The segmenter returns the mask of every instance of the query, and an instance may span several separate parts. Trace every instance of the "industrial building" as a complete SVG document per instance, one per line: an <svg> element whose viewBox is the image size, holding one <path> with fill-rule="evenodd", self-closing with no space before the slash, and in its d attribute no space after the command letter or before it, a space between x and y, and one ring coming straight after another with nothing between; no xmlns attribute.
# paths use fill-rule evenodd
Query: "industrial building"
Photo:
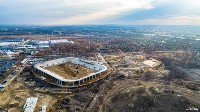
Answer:
<svg viewBox="0 0 200 112"><path fill-rule="evenodd" d="M23 44L24 43L24 39L18 38L13 38L9 39L4 39L0 40L0 46L5 46L14 45Z"/></svg>

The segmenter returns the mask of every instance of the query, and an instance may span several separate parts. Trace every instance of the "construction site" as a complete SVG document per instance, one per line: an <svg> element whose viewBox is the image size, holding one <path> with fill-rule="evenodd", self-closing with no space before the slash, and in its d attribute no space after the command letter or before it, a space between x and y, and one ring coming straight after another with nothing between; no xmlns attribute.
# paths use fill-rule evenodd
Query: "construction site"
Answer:
<svg viewBox="0 0 200 112"><path fill-rule="evenodd" d="M74 43L59 44L50 46L50 48L41 49L25 58L12 68L15 70L8 73L8 77L2 78L0 97L0 112L125 112L155 112L159 111L166 112L174 112L199 111L200 105L200 94L199 69L195 68L189 68L179 67L168 65L169 60L163 60L159 57L165 57L161 54L156 54L154 55L142 52L124 52L119 49L112 53L100 53L94 48L99 48L103 42L95 43L95 41L80 38L72 40Z"/></svg>
<svg viewBox="0 0 200 112"><path fill-rule="evenodd" d="M92 79L80 86L68 87L63 87L60 85L50 83L45 80L45 75L41 74L39 77L37 76L27 68L12 81L0 94L0 111L5 112L20 112L32 109L26 107L30 101L34 102L28 107L32 107L34 112L44 110L47 112L102 112L108 112L113 111L120 112L125 110L129 112L141 112L146 111L150 112L159 111L167 112L171 111L178 112L176 111L197 110L199 107L200 96L199 92L191 88L189 88L182 86L187 82L180 79L174 79L169 82L170 75L170 71L166 69L162 62L152 58L148 58L145 54L137 53L121 53L101 55L106 63L107 71L106 75ZM44 68L56 74L58 74L63 78L69 80L77 80L88 76L88 74L95 73L100 70L98 68L92 69L88 67L85 67L79 63L79 65L74 62L68 61L63 62L56 65L54 62L59 62L60 58L56 61L51 61L52 67L48 61L42 63ZM188 80L187 85L193 85ZM49 67L44 67L47 63ZM83 62L92 62L86 60ZM74 57L70 59L76 60ZM81 62L80 59L76 59Z"/></svg>
<svg viewBox="0 0 200 112"><path fill-rule="evenodd" d="M0 107L4 107L0 109L1 112L8 112L6 111L13 112L20 112L25 111L23 112L39 111L44 108L45 108L45 112L54 112L58 110L59 107L62 111L62 106L66 106L63 111L64 112L65 112L67 108L74 111L79 111L83 110L85 106L86 106L93 96L96 90L95 90L97 86L102 83L102 78L104 78L111 72L110 67L108 73L105 74L100 77L96 77L96 79L92 80L92 78L89 82L83 83L85 84L80 87L70 88L61 87L50 83L44 80L40 77L35 76L34 74L27 69L27 70L23 71L23 73L19 74L15 80L3 89L0 94ZM74 77L78 78L82 78L83 77L88 76L89 73L95 73L96 71L97 70L93 70L68 62L67 62L63 64L50 67L47 67L48 70L51 70L56 73L61 74L61 76L70 80L74 79ZM74 97L78 94L82 94L82 96L76 97ZM65 69L68 68L67 71L66 71L62 69ZM29 102L33 102L34 103L29 103ZM77 74L77 70L79 71ZM63 71L58 71L61 70Z"/></svg>

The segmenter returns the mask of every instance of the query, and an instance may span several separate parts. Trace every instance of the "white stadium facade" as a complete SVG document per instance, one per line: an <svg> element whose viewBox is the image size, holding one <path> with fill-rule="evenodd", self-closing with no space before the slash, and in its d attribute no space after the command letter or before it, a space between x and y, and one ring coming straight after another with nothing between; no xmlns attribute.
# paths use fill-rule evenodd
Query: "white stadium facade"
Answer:
<svg viewBox="0 0 200 112"><path fill-rule="evenodd" d="M41 63L35 65L34 68L36 73L42 75L44 77L49 79L53 81L53 85L54 84L58 86L65 87L74 87L82 85L86 82L94 79L102 75L107 72L107 67L104 65L98 62L94 61L90 61L77 58L71 57L65 57L67 58L62 58L54 60L48 61ZM47 67L54 66L66 63L67 62L71 62L71 63L79 65L96 71L95 73L91 73L81 78L69 79L66 78L58 74L53 72L46 69L45 68Z"/></svg>

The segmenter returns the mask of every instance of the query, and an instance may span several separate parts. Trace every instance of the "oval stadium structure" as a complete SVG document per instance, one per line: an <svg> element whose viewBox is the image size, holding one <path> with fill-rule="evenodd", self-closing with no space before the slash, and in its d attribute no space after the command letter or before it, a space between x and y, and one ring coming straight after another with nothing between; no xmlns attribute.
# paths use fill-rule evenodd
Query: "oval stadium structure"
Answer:
<svg viewBox="0 0 200 112"><path fill-rule="evenodd" d="M62 58L49 61L48 61L34 65L35 72L43 77L45 80L46 81L58 86L65 87L74 87L83 85L89 82L93 82L99 79L104 74L107 72L107 67L104 65L95 61L90 61L72 57L65 57L67 58ZM79 73L79 69L80 71L82 70L83 72L84 73ZM75 76L71 76L70 74L75 74ZM90 71L90 73L86 73L86 71ZM69 63L71 64L66 65L64 64ZM74 67L75 68L71 70L72 67ZM76 75L76 74L80 74L81 75ZM61 68L62 67L64 68ZM82 66L82 69L81 68ZM69 71L70 70L72 71Z"/></svg>

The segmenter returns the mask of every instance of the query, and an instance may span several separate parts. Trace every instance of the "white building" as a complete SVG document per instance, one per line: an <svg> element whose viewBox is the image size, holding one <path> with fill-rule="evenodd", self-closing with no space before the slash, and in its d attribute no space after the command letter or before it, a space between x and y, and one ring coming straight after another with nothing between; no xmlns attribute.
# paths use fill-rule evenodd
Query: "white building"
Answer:
<svg viewBox="0 0 200 112"><path fill-rule="evenodd" d="M34 112L34 110L36 106L38 98L36 97L31 97L27 98L27 99L25 103L23 108L24 112Z"/></svg>
<svg viewBox="0 0 200 112"><path fill-rule="evenodd" d="M64 43L73 43L71 44L75 43L73 41L69 41L66 39L59 39L57 40L48 40L40 41L36 44L41 45L53 44Z"/></svg>
<svg viewBox="0 0 200 112"><path fill-rule="evenodd" d="M0 40L0 46L5 46L14 45L12 46L22 44L24 43L24 39L16 38L12 38L10 39L6 39Z"/></svg>

